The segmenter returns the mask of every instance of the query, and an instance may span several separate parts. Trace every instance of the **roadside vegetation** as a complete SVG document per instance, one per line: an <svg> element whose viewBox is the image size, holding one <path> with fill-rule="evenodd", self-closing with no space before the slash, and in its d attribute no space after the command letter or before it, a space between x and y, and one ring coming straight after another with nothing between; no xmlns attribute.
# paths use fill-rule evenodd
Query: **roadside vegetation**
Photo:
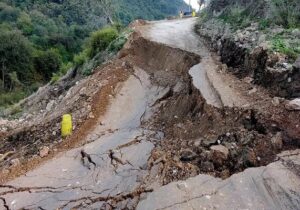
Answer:
<svg viewBox="0 0 300 210"><path fill-rule="evenodd" d="M266 38L270 45L270 50L282 53L288 56L291 61L295 61L300 54L300 0L275 0L265 1L259 0L254 2L252 1L247 2L243 1L228 1L225 6L217 0L211 0L209 5L201 14L201 21L204 22L210 19L215 18L225 23L229 24L233 32L240 31L248 27L253 23L258 23L258 29L266 34Z"/></svg>
<svg viewBox="0 0 300 210"><path fill-rule="evenodd" d="M91 0L84 2L77 0L54 1L40 0L0 0L0 7L0 109L11 105L35 91L41 86L51 81L56 83L71 67L80 66L90 60L101 51L109 50L112 53L116 53L122 46L126 40L127 35L123 27L136 18L153 19L157 19L176 14L182 7L187 6L180 0L172 0L173 4L169 5L169 1L165 0L160 0L150 3L145 0L140 1L124 0ZM84 75L90 74L91 68L84 68Z"/></svg>

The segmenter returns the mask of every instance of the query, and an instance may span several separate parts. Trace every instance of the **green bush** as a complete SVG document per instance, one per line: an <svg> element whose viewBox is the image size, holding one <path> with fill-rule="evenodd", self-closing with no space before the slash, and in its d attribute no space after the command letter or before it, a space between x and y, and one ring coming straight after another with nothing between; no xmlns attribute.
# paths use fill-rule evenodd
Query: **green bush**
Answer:
<svg viewBox="0 0 300 210"><path fill-rule="evenodd" d="M75 55L73 60L75 65L78 66L80 66L84 64L87 60L87 51L85 50L80 53L76 55Z"/></svg>
<svg viewBox="0 0 300 210"><path fill-rule="evenodd" d="M40 51L34 59L34 66L37 72L41 74L43 77L45 81L49 81L51 78L53 73L55 73L59 71L62 63L60 55L55 49L49 49L51 50L44 51Z"/></svg>
<svg viewBox="0 0 300 210"><path fill-rule="evenodd" d="M111 27L107 27L107 28L102 29L95 32L91 35L88 46L88 56L91 58L95 56L98 52L103 51L108 47L110 43L118 37L118 32L115 28Z"/></svg>
<svg viewBox="0 0 300 210"><path fill-rule="evenodd" d="M230 24L233 28L233 29L237 30L239 28L244 28L250 26L251 22L251 18L246 14L245 9L237 5L235 6L230 7L232 8L227 8L219 17L219 19L221 19L225 22Z"/></svg>
<svg viewBox="0 0 300 210"><path fill-rule="evenodd" d="M274 17L273 19L275 23L283 26L287 28L295 28L300 26L300 1L298 0L272 0L272 12Z"/></svg>
<svg viewBox="0 0 300 210"><path fill-rule="evenodd" d="M117 52L122 49L125 43L127 42L129 34L132 32L130 31L125 31L119 36L118 37L118 38L111 42L111 43L108 48L109 51L112 52L116 53Z"/></svg>
<svg viewBox="0 0 300 210"><path fill-rule="evenodd" d="M287 55L292 62L296 60L300 53L300 51L299 47L300 43L298 43L299 45L290 46L285 40L280 37L277 36L273 38L272 43L272 49L277 52L283 53L283 54Z"/></svg>
<svg viewBox="0 0 300 210"><path fill-rule="evenodd" d="M6 107L10 105L12 105L16 103L27 96L27 95L24 91L16 90L15 91L7 92L0 92L0 107Z"/></svg>
<svg viewBox="0 0 300 210"><path fill-rule="evenodd" d="M259 21L259 28L260 30L264 30L270 27L271 25L271 21L268 19L263 19Z"/></svg>

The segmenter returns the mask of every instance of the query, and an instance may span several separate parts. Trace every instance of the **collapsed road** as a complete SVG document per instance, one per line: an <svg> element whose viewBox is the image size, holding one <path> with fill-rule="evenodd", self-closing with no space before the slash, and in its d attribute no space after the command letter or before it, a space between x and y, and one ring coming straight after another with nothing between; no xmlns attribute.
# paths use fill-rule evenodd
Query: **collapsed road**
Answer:
<svg viewBox="0 0 300 210"><path fill-rule="evenodd" d="M193 30L195 19L189 19L153 22L135 25L135 32L121 51L111 67L122 71L122 79L113 86L110 92L106 112L96 117L96 124L86 136L82 136L82 146L60 153L52 159L21 176L2 185L0 191L1 209L228 209L300 209L300 180L299 119L299 113L289 113L283 110L282 106L273 106L272 100L265 91L259 89L256 93L248 95L251 84L245 83L229 74L220 72L220 62L209 51ZM101 103L101 99L92 103Z"/></svg>

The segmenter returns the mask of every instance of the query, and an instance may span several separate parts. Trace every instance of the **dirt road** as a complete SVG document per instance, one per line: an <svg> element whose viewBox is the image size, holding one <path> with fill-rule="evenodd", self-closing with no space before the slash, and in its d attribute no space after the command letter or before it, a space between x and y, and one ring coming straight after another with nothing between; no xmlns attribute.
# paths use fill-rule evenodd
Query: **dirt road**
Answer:
<svg viewBox="0 0 300 210"><path fill-rule="evenodd" d="M242 124L236 117L248 119L241 110L226 110L236 114L227 119L226 114L222 115L228 107L239 108L251 106L251 102L238 91L235 86L229 85L236 79L217 73L218 66L208 50L193 31L194 19L153 22L136 28L141 34L130 40L120 54L118 59L122 66L127 66L128 78L125 82L121 82L114 88L106 113L97 120L97 126L82 140L83 146L60 154L51 160L24 175L1 186L0 193L1 209L202 209L296 209L300 207L300 188L299 169L300 151L296 150L279 155L276 161L267 166L249 169L223 180L210 175L201 174L202 169L193 163L183 163L176 156L176 147L181 147L182 142L193 142L189 147L194 147L202 134L216 137L224 131L229 140L232 135L227 131L243 130L245 136L252 135L259 140L267 138L269 134L258 134L254 127L248 130L241 129ZM228 140L228 144L223 145L230 147L234 144L242 150L235 156L240 157L245 153L242 147L249 147L249 151L254 151L259 142L254 142L252 148L246 143L234 143ZM215 170L228 171L226 159L223 164L215 164ZM168 162L179 164L179 168L171 168L171 175L166 171ZM259 159L274 162L262 155ZM198 152L208 154L211 150ZM184 175L178 174L180 170L184 171ZM184 181L176 180L192 177ZM212 127L217 131L211 134ZM162 152L169 147L170 151ZM231 121L223 123L223 119Z"/></svg>

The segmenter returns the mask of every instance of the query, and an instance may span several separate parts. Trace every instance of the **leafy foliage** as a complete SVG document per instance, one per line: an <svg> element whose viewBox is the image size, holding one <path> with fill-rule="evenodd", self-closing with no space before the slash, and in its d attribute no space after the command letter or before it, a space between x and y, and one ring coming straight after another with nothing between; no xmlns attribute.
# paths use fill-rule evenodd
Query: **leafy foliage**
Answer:
<svg viewBox="0 0 300 210"><path fill-rule="evenodd" d="M152 19L156 19L163 18L170 15L176 15L179 10L186 6L182 0L91 0L84 1L76 0L0 0L0 87L0 98L2 101L2 96L7 99L4 104L14 102L21 97L28 94L38 86L47 82L52 78L52 82L57 80L63 75L73 66L78 66L82 65L99 52L108 49L112 52L116 52L121 48L126 40L126 37L118 37L122 29L122 25L127 24L135 18ZM102 30L98 30L113 22L115 26ZM2 95L8 91L8 95ZM25 94L19 94L21 92Z"/></svg>
<svg viewBox="0 0 300 210"><path fill-rule="evenodd" d="M300 42L291 44L289 42L279 35L276 35L272 40L272 48L273 50L284 54L288 56L292 61L296 60L298 56L300 53Z"/></svg>
<svg viewBox="0 0 300 210"><path fill-rule="evenodd" d="M107 27L107 28L102 29L92 33L91 37L89 41L88 48L88 55L90 58L94 57L97 53L104 50L108 47L110 43L118 37L118 32L115 28L111 27Z"/></svg>

